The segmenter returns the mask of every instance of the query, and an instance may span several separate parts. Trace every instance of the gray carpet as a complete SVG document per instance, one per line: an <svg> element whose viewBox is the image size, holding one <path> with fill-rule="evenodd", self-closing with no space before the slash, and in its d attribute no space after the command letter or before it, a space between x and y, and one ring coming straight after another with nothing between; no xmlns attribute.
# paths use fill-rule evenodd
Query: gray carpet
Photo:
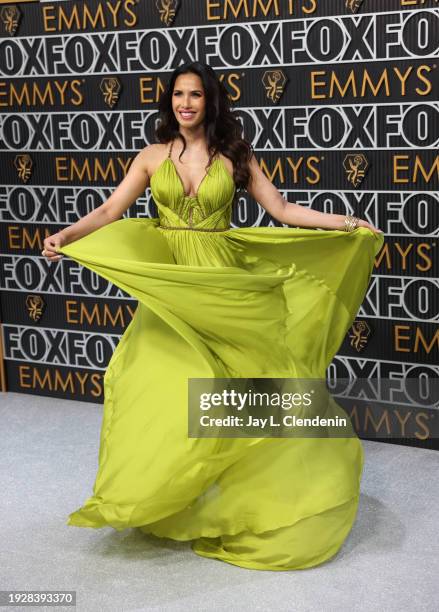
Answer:
<svg viewBox="0 0 439 612"><path fill-rule="evenodd" d="M337 556L326 564L308 570L280 572L248 570L195 555L187 544L153 538L131 529L120 532L110 529L82 529L65 525L68 514L78 508L91 493L97 466L97 452L102 410L102 405L20 394L0 394L1 440L1 553L0 565L1 589L76 590L78 611L189 610L286 610L303 611L406 610L429 611L438 610L439 549L438 526L439 490L439 452L375 442L364 441L366 459L359 512L354 528ZM71 610L75 608L27 608L22 609Z"/></svg>

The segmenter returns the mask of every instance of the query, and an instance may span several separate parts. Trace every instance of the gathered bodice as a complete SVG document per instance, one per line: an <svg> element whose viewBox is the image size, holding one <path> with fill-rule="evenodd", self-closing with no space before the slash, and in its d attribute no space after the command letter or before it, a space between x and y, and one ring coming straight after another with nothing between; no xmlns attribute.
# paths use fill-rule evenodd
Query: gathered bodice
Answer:
<svg viewBox="0 0 439 612"><path fill-rule="evenodd" d="M230 173L226 168L221 158L215 158L208 169L198 188L196 195L186 195L181 178L172 159L168 156L160 165L150 178L150 188L159 213L160 224L164 227L172 227L198 229L229 229L235 190L235 183Z"/></svg>

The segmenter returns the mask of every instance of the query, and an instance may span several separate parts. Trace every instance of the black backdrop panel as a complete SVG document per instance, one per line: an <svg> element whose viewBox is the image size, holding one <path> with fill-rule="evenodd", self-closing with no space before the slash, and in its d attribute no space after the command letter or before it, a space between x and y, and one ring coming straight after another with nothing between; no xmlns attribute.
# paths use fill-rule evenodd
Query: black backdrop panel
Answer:
<svg viewBox="0 0 439 612"><path fill-rule="evenodd" d="M40 254L45 237L77 220L105 201L124 177L136 152L153 141L158 101L172 70L182 62L194 59L210 63L224 83L264 171L288 200L320 211L358 215L384 230L387 241L376 259L370 287L354 323L330 368L337 376L408 378L421 372L433 380L439 377L439 291L437 246L439 231L439 83L438 74L439 8L436 0L198 0L175 2L125 0L119 1L0 3L0 301L2 326L0 382L3 390L101 402L105 367L137 307L135 299L68 259L50 265ZM383 405L380 417L389 413L393 437L403 443L439 448L434 425L402 431L394 415L398 405ZM280 225L245 193L234 203L233 226ZM126 217L156 217L157 209L148 189L126 212ZM367 168L362 181L353 184L344 167L346 156L361 155ZM354 325L367 325L368 339L357 345ZM358 422L360 436L371 433Z"/></svg>

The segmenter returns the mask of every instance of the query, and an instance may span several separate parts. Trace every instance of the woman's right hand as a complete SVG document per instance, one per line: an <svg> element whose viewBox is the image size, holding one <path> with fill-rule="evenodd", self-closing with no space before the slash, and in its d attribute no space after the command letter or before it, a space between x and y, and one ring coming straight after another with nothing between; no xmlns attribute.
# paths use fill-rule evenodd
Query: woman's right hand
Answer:
<svg viewBox="0 0 439 612"><path fill-rule="evenodd" d="M59 247L64 246L66 241L64 235L63 237L62 232L58 232L54 234L45 238L43 243L44 247L41 254L51 261L57 261L61 259L64 255L56 252L55 248Z"/></svg>

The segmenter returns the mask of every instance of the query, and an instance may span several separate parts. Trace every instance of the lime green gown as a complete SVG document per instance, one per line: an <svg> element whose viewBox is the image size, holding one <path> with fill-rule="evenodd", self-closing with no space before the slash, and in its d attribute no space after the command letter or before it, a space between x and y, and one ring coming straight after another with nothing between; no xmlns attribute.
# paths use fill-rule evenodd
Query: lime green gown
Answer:
<svg viewBox="0 0 439 612"><path fill-rule="evenodd" d="M187 427L187 378L226 377L304 377L325 378L327 368L339 348L365 296L376 255L383 244L383 236L361 227L348 234L344 231L273 227L229 228L235 191L234 181L220 158L213 160L195 196L187 196L173 161L168 155L151 178L150 186L159 214L157 218L119 219L57 250L111 282L138 300L138 308L113 353L104 377L104 406L98 457L98 469L91 497L68 517L67 525L94 528L109 526L119 531L131 527L159 537L191 542L193 552L249 569L272 570L305 569L322 563L335 555L351 530L357 513L364 456L362 444L356 435L344 438L189 438Z"/></svg>

